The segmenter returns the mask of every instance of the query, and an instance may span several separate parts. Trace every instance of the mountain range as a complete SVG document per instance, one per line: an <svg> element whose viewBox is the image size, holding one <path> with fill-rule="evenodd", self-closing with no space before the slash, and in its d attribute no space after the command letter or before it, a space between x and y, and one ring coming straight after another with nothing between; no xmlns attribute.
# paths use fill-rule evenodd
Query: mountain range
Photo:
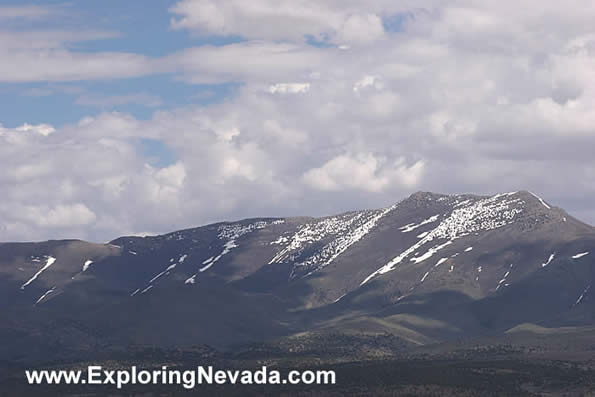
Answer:
<svg viewBox="0 0 595 397"><path fill-rule="evenodd" d="M405 347L425 346L465 339L495 337L531 327L542 329L595 326L594 272L595 260L595 229L526 190L489 196L439 194L419 192L387 208L350 212L328 217L259 218L213 224L157 236L123 236L103 245L77 240L0 244L0 338L8 343L0 344L0 361L11 362L92 357L102 352L125 351L134 345L183 350L205 345L224 350L255 343L279 341L306 333L395 336Z"/></svg>

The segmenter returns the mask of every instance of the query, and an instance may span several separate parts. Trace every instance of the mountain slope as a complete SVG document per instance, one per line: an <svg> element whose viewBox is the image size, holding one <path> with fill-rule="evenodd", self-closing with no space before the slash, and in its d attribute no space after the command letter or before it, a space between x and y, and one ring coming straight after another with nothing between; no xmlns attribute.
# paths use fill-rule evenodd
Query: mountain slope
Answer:
<svg viewBox="0 0 595 397"><path fill-rule="evenodd" d="M522 191L491 196L445 195L420 192L388 208L352 212L324 218L265 218L215 224L151 237L121 237L105 245L74 241L53 241L42 243L0 244L0 304L6 319L0 326L0 337L14 342L0 347L0 358L7 360L27 360L49 355L73 356L96 353L98 349L123 349L134 344L181 348L204 344L222 348L316 330L349 333L391 333L416 346L455 338L498 335L522 323L533 323L548 327L591 325L595 322L595 301L593 291L595 256L595 230L529 192Z"/></svg>

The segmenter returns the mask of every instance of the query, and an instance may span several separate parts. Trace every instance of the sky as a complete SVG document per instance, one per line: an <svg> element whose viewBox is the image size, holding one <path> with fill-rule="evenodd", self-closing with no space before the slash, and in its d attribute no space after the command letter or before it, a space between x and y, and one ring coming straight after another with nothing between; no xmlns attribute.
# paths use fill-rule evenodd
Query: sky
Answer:
<svg viewBox="0 0 595 397"><path fill-rule="evenodd" d="M124 235L157 234L219 221L263 216L328 215L350 210L389 206L416 191L489 194L529 189L585 222L595 224L595 40L595 5L581 0L500 0L279 0L41 1L33 2L0 0L0 215L0 242L74 238L103 242Z"/></svg>

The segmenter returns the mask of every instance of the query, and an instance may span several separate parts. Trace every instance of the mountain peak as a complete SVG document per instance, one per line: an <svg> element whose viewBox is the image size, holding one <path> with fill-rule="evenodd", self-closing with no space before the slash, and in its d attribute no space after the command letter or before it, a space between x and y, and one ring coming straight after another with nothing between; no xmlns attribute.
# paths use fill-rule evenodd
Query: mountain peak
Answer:
<svg viewBox="0 0 595 397"><path fill-rule="evenodd" d="M1 346L0 352L36 354L34 349L21 349L26 343L35 346L38 340L36 329L42 318L67 318L62 327L48 326L47 349L52 349L64 334L96 329L109 318L110 328L102 330L108 341L119 340L125 347L130 329L144 343L175 341L178 346L194 346L196 342L223 345L311 330L306 324L338 324L336 329L353 326L345 312L360 313L367 319L382 313L374 327L385 323L387 330L402 329L387 322L404 318L386 314L385 309L409 314L413 307L420 309L413 314L446 322L457 336L475 335L486 323L503 330L528 321L552 321L564 317L592 322L590 285L595 284L591 270L595 256L595 232L534 193L527 190L493 195L447 194L420 191L387 208L351 212L320 218L260 218L213 224L145 238L123 237L105 245L71 241L0 245L0 286L8 298L4 300L10 322L32 330L19 346ZM73 349L86 349L87 340L74 338ZM421 326L416 332L423 334L429 330ZM73 331L69 324L83 324ZM329 316L321 323L322 312ZM445 338L441 332L432 337Z"/></svg>

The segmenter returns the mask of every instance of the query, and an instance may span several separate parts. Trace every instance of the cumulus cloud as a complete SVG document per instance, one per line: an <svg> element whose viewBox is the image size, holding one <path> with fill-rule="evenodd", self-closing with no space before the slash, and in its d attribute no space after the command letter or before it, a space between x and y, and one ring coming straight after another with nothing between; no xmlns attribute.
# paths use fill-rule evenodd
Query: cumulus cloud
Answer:
<svg viewBox="0 0 595 397"><path fill-rule="evenodd" d="M252 39L296 41L306 41L309 37L319 41L328 41L341 44L350 43L368 43L384 37L384 27L380 15L393 11L395 7L386 2L357 3L352 1L272 0L256 0L249 2L234 0L225 2L209 0L182 0L169 9L176 17L172 18L171 24L174 29L187 29L204 34L225 35L225 36L236 35Z"/></svg>
<svg viewBox="0 0 595 397"><path fill-rule="evenodd" d="M24 124L13 129L4 128L0 123L0 135L10 135L14 137L17 135L16 132L33 132L45 136L47 136L55 131L54 127L48 124L43 124L33 125L28 123L24 123Z"/></svg>
<svg viewBox="0 0 595 397"><path fill-rule="evenodd" d="M323 215L347 210L390 205L415 190L490 193L530 188L592 223L595 219L592 206L594 166L591 148L595 146L595 42L592 28L595 8L573 0L563 6L557 1L526 2L344 0L275 2L264 0L254 2L183 0L174 5L172 26L201 34L241 36L238 43L187 48L155 60L133 54L77 54L62 45L48 49L43 68L33 68L33 55L26 62L10 56L0 66L0 78L22 81L99 78L112 74L122 77L164 70L189 84L240 82L233 96L217 104L156 111L151 118L141 119L122 113L104 113L62 126L0 127L0 165L7 171L0 174L0 191L4 192L0 212L0 240L60 237L81 237L99 241L127 233L162 232L219 220L268 215ZM137 145L140 139L160 140L175 154L172 164L153 167ZM396 14L399 27L387 28ZM32 55L38 50L9 50Z"/></svg>
<svg viewBox="0 0 595 397"><path fill-rule="evenodd" d="M321 167L308 170L303 177L304 181L315 189L326 191L338 191L348 189L358 189L373 192L380 192L384 190L390 185L394 185L407 187L414 186L418 183L423 171L423 162L419 161L408 167L404 164L404 159L400 159L393 164L385 165L386 160L377 158L371 154L363 154L355 156L342 155L334 158L326 163Z"/></svg>
<svg viewBox="0 0 595 397"><path fill-rule="evenodd" d="M30 222L34 225L42 227L62 227L66 226L70 227L75 226L87 225L91 223L96 219L96 215L83 204L79 203L67 205L57 205L53 207L45 206L24 206L19 213L20 217L25 220Z"/></svg>
<svg viewBox="0 0 595 397"><path fill-rule="evenodd" d="M290 94L305 93L309 91L310 87L310 83L277 83L269 87L269 92L275 94L275 93L284 94Z"/></svg>

